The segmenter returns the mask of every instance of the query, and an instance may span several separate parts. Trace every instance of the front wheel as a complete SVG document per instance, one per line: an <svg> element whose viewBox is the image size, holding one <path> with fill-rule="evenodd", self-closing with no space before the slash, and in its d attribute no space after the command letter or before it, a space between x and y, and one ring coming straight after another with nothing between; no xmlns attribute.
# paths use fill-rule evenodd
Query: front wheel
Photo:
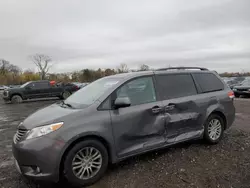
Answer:
<svg viewBox="0 0 250 188"><path fill-rule="evenodd" d="M204 134L204 138L208 143L213 144L217 144L221 139L223 135L224 131L224 126L225 128L224 122L221 116L220 116L216 114L211 114L213 115L210 115L205 124Z"/></svg>
<svg viewBox="0 0 250 188"><path fill-rule="evenodd" d="M100 142L96 140L86 140L77 144L70 150L65 159L64 164L64 174L67 180L74 185L81 186L85 186L90 185L94 183L100 179L104 174L107 168L108 164L108 154L107 150L104 145Z"/></svg>
<svg viewBox="0 0 250 188"><path fill-rule="evenodd" d="M11 103L15 104L20 103L22 103L23 100L21 96L17 95L15 95L11 97Z"/></svg>

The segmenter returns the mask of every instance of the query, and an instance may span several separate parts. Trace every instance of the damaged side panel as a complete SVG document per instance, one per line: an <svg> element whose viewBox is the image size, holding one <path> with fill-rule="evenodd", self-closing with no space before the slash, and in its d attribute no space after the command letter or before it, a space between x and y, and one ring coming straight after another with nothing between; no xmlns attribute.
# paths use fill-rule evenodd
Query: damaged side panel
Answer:
<svg viewBox="0 0 250 188"><path fill-rule="evenodd" d="M165 140L164 136L165 130L165 114L161 111L158 113L153 113L152 110L153 107L159 107L163 104L160 102L155 102L153 103L145 104L136 106L132 106L127 108L123 108L116 110L112 110L111 113L112 124L113 130L113 134L115 138L115 142L117 154L120 157L134 153L143 151L143 150L148 148L160 146L161 144L164 145Z"/></svg>
<svg viewBox="0 0 250 188"><path fill-rule="evenodd" d="M166 124L167 140L167 144L180 142L192 138L197 138L202 136L204 129L204 124L207 118L207 113L208 109L212 106L219 106L218 102L215 98L211 97L207 97L207 94L200 94L202 95L197 95L170 100L168 101L162 101L166 109L165 113L166 117ZM166 108L170 103L174 104L174 108L170 109Z"/></svg>
<svg viewBox="0 0 250 188"><path fill-rule="evenodd" d="M175 99L168 100L164 101L163 102L165 108L166 124L167 144L178 142L185 140L189 138L201 136L203 128L202 124L203 118L203 113L201 110L199 102L196 100L198 96L189 96L191 97L186 97ZM174 108L170 109L169 110L168 106L171 104Z"/></svg>

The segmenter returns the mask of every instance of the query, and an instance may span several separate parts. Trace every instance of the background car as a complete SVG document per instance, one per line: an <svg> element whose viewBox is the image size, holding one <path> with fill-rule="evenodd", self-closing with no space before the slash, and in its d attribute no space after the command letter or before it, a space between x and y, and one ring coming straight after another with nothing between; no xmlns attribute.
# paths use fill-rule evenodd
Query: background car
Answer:
<svg viewBox="0 0 250 188"><path fill-rule="evenodd" d="M76 82L71 82L73 83L62 83L62 85L66 90L71 92L72 93L73 93L77 91L81 88L81 85L80 84Z"/></svg>
<svg viewBox="0 0 250 188"><path fill-rule="evenodd" d="M39 81L31 81L26 83L19 87L5 89L3 93L3 97L4 101L8 102L10 101L13 103L20 103L24 100L31 99L43 98L54 97L58 97L61 99L65 99L69 97L73 92L79 89L79 87L69 85L71 86L51 84L55 82L53 82L46 80L43 80Z"/></svg>
<svg viewBox="0 0 250 188"><path fill-rule="evenodd" d="M222 78L227 85L232 89L236 86L238 86L242 84L242 83L245 79L245 77L222 77Z"/></svg>
<svg viewBox="0 0 250 188"><path fill-rule="evenodd" d="M238 86L234 86L233 89L235 96L235 97L239 97L241 96L246 97L250 97L250 77L246 77L244 81L239 85Z"/></svg>
<svg viewBox="0 0 250 188"><path fill-rule="evenodd" d="M12 88L17 88L21 86L22 85L10 85L7 87Z"/></svg>
<svg viewBox="0 0 250 188"><path fill-rule="evenodd" d="M87 83L81 83L80 88L82 88L88 85L90 83L85 82Z"/></svg>
<svg viewBox="0 0 250 188"><path fill-rule="evenodd" d="M8 87L4 85L0 85L0 90L4 90L9 88Z"/></svg>

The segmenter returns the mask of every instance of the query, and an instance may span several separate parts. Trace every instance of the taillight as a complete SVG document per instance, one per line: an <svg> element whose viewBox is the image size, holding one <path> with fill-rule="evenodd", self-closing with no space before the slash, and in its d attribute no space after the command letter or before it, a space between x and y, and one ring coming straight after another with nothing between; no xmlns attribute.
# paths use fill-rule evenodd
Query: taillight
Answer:
<svg viewBox="0 0 250 188"><path fill-rule="evenodd" d="M77 86L75 86L75 89L78 90L80 88Z"/></svg>
<svg viewBox="0 0 250 188"><path fill-rule="evenodd" d="M232 91L228 92L229 99L230 98L232 99L235 98L234 92Z"/></svg>

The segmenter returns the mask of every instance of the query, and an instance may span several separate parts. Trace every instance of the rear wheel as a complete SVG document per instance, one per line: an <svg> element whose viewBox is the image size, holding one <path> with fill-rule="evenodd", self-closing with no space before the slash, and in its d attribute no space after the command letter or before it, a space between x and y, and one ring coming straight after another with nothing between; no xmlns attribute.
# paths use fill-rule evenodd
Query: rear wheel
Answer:
<svg viewBox="0 0 250 188"><path fill-rule="evenodd" d="M11 98L11 103L15 104L20 103L22 103L23 100L21 96L17 95L13 95Z"/></svg>
<svg viewBox="0 0 250 188"><path fill-rule="evenodd" d="M213 115L210 115L205 124L204 137L204 138L208 143L213 144L217 144L221 139L223 135L224 131L224 126L225 128L224 122L221 116L220 116L216 114L211 114Z"/></svg>
<svg viewBox="0 0 250 188"><path fill-rule="evenodd" d="M67 180L71 183L78 186L83 186L90 185L94 183L100 179L104 174L107 168L108 164L108 154L107 150L103 144L96 140L86 140L77 144L70 150L65 159L64 164L64 173Z"/></svg>

